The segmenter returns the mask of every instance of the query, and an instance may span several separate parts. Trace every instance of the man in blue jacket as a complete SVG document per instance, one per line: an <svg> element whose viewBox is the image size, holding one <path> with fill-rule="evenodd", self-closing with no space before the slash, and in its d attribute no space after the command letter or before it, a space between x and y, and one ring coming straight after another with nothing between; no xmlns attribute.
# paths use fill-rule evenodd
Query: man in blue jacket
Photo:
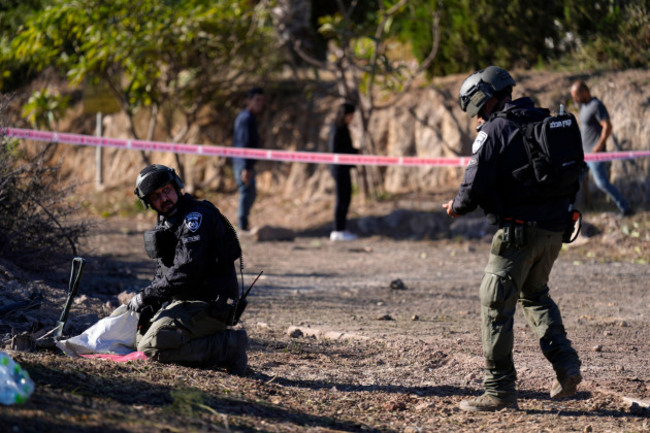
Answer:
<svg viewBox="0 0 650 433"><path fill-rule="evenodd" d="M260 137L258 128L257 117L262 111L264 106L264 92L260 87L255 87L248 91L248 96L246 108L240 112L235 121L234 127L233 146L240 148L260 148ZM245 231L249 230L249 214L256 197L255 168L255 159L233 158L233 170L239 193L238 218L238 228Z"/></svg>

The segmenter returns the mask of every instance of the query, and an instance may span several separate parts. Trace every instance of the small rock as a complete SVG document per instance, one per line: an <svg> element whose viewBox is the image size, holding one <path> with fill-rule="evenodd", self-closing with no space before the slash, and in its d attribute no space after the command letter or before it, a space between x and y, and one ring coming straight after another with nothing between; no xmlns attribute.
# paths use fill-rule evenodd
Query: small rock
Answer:
<svg viewBox="0 0 650 433"><path fill-rule="evenodd" d="M606 336L611 336L613 335L611 331L604 331L603 335Z"/></svg>
<svg viewBox="0 0 650 433"><path fill-rule="evenodd" d="M603 348L603 346L601 345L597 345L592 348L592 350L595 352L601 352Z"/></svg>
<svg viewBox="0 0 650 433"><path fill-rule="evenodd" d="M288 329L287 334L292 338L297 338L305 336L301 329L292 327Z"/></svg>
<svg viewBox="0 0 650 433"><path fill-rule="evenodd" d="M382 407L384 410L392 412L395 411L401 411L406 409L406 405L404 402L400 401L390 401L383 404Z"/></svg>
<svg viewBox="0 0 650 433"><path fill-rule="evenodd" d="M389 321L394 320L389 314L385 314L385 315L378 316L376 320Z"/></svg>
<svg viewBox="0 0 650 433"><path fill-rule="evenodd" d="M82 294L74 299L74 301L73 301L75 305L79 305L87 301L88 299L88 297L84 294Z"/></svg>
<svg viewBox="0 0 650 433"><path fill-rule="evenodd" d="M419 316L417 315L413 315L411 318L412 321L417 321L419 320Z"/></svg>
<svg viewBox="0 0 650 433"><path fill-rule="evenodd" d="M267 225L261 227L253 229L251 232L252 235L257 242L274 241L293 241L295 238L295 233L290 229L279 227L274 227Z"/></svg>
<svg viewBox="0 0 650 433"><path fill-rule="evenodd" d="M401 279L395 279L397 280L393 280L390 284L390 288L393 290L407 290L407 288Z"/></svg>
<svg viewBox="0 0 650 433"><path fill-rule="evenodd" d="M415 408L416 411L422 411L436 407L436 404L432 402L423 402L416 405Z"/></svg>
<svg viewBox="0 0 650 433"><path fill-rule="evenodd" d="M36 346L35 341L32 334L28 332L24 332L19 334L15 335L11 338L11 343L10 347L12 350L29 352L33 352L36 350Z"/></svg>
<svg viewBox="0 0 650 433"><path fill-rule="evenodd" d="M421 431L421 429L417 427L413 426L408 426L404 428L404 433L420 433Z"/></svg>
<svg viewBox="0 0 650 433"><path fill-rule="evenodd" d="M117 298L120 305L124 304L124 305L128 304L130 300L137 293L133 292L129 292L123 291L117 295Z"/></svg>
<svg viewBox="0 0 650 433"><path fill-rule="evenodd" d="M586 425L583 431L585 433L591 433L593 430L591 425L587 425L587 427Z"/></svg>

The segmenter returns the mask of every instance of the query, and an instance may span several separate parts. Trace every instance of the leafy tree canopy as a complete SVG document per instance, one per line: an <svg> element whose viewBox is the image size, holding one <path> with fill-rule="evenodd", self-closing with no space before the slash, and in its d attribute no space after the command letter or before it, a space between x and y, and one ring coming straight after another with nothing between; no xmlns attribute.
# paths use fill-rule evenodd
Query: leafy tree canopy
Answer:
<svg viewBox="0 0 650 433"><path fill-rule="evenodd" d="M43 8L30 16L8 47L13 61L27 61L33 69L40 71L53 66L75 84L87 79L102 79L109 83L126 110L130 111L137 107L161 103L171 97L177 98L174 103L196 104L204 96L209 97L225 88L230 88L247 76L261 76L274 66L274 59L268 53L270 28L267 11L260 7L251 7L249 0L171 0L156 2L135 2L128 0L97 1L93 0L48 0Z"/></svg>

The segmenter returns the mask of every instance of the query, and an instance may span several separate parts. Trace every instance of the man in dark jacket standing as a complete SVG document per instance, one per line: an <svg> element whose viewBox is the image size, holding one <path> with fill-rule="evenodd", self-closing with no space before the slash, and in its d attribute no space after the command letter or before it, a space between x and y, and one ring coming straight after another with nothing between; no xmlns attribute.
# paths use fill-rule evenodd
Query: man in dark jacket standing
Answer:
<svg viewBox="0 0 650 433"><path fill-rule="evenodd" d="M351 201L352 193L352 185L350 171L352 167L351 165L334 164L329 168L335 182L336 200L335 204L333 230L330 234L330 240L335 241L349 241L357 239L356 235L346 230L347 222L347 215ZM359 150L353 146L349 129L349 125L353 118L356 107L352 104L348 103L344 103L339 106L337 111L335 120L330 130L328 141L328 146L330 151L337 154L358 154Z"/></svg>
<svg viewBox="0 0 650 433"><path fill-rule="evenodd" d="M538 197L531 189L530 185L515 178L512 173L527 164L528 159L518 125L509 118L490 116L495 113L512 111L522 122L540 120L548 116L548 110L537 109L530 98L510 99L515 82L507 71L493 65L469 76L461 86L459 98L461 109L477 119L479 132L472 146L472 157L466 169L464 180L456 197L443 205L449 215L454 218L472 211L480 205L491 223L500 226L493 238L490 256L480 288L483 351L485 358L484 394L479 397L462 401L459 408L469 411L495 411L506 407L517 408L516 384L516 372L513 360L513 322L517 301L522 306L525 318L539 340L542 352L552 364L557 378L551 389L551 398L562 398L572 395L581 381L580 361L566 336L559 309L550 296L548 284L549 274L562 246L562 236L567 225L569 209L576 196Z"/></svg>
<svg viewBox="0 0 650 433"><path fill-rule="evenodd" d="M258 128L257 117L262 111L264 106L264 92L260 87L255 87L248 91L248 96L246 108L240 112L235 121L234 127L233 146L240 148L260 148L260 137ZM233 170L239 193L238 220L238 228L245 231L249 230L249 217L250 211L256 198L255 167L255 159L233 158Z"/></svg>
<svg viewBox="0 0 650 433"><path fill-rule="evenodd" d="M234 261L242 254L234 229L211 203L194 199L190 194L181 194L182 182L173 169L155 163L143 169L137 177L135 193L146 207L152 207L158 214L158 223L155 229L145 233L145 248L148 255L158 261L156 274L152 282L133 297L128 305L129 309L141 314L136 348L159 362L181 362L202 365L224 365L232 373L243 374L247 364L246 348L248 339L245 331L228 329L232 321L233 311L240 297Z"/></svg>

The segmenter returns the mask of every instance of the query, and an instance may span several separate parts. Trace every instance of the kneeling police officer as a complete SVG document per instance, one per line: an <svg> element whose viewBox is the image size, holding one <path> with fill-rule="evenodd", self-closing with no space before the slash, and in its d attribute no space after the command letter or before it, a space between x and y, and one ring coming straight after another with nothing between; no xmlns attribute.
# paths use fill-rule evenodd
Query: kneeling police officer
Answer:
<svg viewBox="0 0 650 433"><path fill-rule="evenodd" d="M137 338L137 349L156 361L183 363L205 366L216 365L226 367L230 373L243 375L247 366L246 350L248 339L245 331L229 329L240 296L234 262L242 253L233 227L210 202L197 200L187 193L182 194L183 183L174 170L163 165L153 164L143 169L138 175L134 192L146 207L152 207L158 214L158 222L155 229L145 233L145 248L149 257L157 259L157 270L152 282L133 297L127 308L141 314Z"/></svg>
<svg viewBox="0 0 650 433"><path fill-rule="evenodd" d="M549 116L548 110L537 108L528 96L511 101L512 88L516 83L507 71L494 65L469 76L460 87L459 100L461 109L477 119L479 132L472 146L472 157L466 169L464 180L455 198L442 205L453 218L469 213L480 206L490 222L500 227L493 237L490 255L480 287L483 350L485 359L484 394L479 397L462 401L459 408L469 411L493 411L508 407L517 408L516 372L513 360L513 321L517 302L522 306L525 318L538 339L543 354L552 363L557 379L550 389L551 398L563 398L574 394L582 378L580 371L581 361L566 336L559 308L549 294L548 280L553 265L561 249L570 207L576 195L558 191L545 197L537 192L532 184L519 180L515 175L528 161L522 133L515 122L500 113L511 113L524 122L538 121Z"/></svg>

